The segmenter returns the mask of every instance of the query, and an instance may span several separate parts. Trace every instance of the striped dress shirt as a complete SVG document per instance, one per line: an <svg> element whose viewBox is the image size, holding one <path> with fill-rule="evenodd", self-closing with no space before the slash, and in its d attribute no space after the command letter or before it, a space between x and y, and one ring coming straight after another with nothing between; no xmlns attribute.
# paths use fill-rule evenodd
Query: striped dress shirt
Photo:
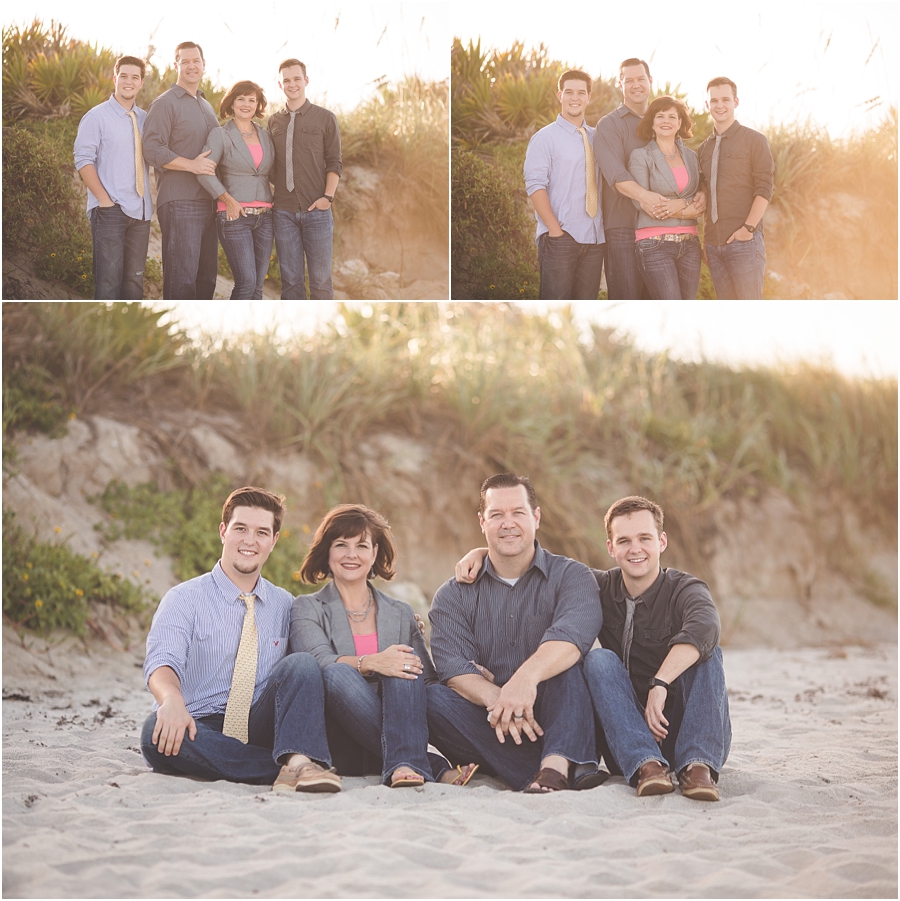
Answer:
<svg viewBox="0 0 900 901"><path fill-rule="evenodd" d="M590 649L602 626L602 613L595 580L589 568L579 562L547 552L535 541L535 554L531 566L513 586L497 576L488 556L474 583L464 584L451 579L438 589L430 611L432 656L442 683L458 675L479 673L472 661L487 667L494 674L496 684L503 686L544 641L566 641L577 646L583 656Z"/></svg>
<svg viewBox="0 0 900 901"><path fill-rule="evenodd" d="M239 596L241 592L217 563L213 571L183 583L169 590L163 598L154 616L148 636L144 672L146 681L161 666L170 666L178 676L188 712L196 718L225 712L246 609ZM260 577L252 593L256 594L255 616L258 635L258 659L253 702L257 701L265 689L271 670L288 652L292 594ZM160 706L154 701L153 711Z"/></svg>

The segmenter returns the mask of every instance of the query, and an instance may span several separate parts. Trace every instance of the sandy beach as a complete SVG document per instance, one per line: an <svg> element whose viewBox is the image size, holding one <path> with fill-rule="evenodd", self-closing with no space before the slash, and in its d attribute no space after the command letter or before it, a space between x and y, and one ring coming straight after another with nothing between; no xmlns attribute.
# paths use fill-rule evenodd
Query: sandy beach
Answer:
<svg viewBox="0 0 900 901"><path fill-rule="evenodd" d="M413 897L632 897L775 898L897 897L897 646L733 650L724 652L735 734L731 755L722 775L720 803L693 802L678 794L639 800L620 777L592 791L540 797L512 793L493 778L478 775L466 789L429 785L421 789L390 790L374 778L345 778L341 795L278 795L257 787L168 777L150 773L138 751L139 728L151 705L141 677L142 645L125 652L69 640L51 651L25 650L12 632L3 636L3 897Z"/></svg>

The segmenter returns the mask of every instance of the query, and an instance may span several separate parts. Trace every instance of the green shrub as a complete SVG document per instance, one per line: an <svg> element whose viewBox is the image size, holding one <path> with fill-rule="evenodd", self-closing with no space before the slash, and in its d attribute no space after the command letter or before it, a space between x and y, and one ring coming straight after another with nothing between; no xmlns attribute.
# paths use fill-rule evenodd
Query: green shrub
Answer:
<svg viewBox="0 0 900 901"><path fill-rule="evenodd" d="M526 214L524 184L517 155L511 150L488 158L466 151L456 151L453 156L451 167L452 208L451 231L451 290L453 299L536 299L539 295L539 275L534 237L534 221ZM519 155L524 159L524 146Z"/></svg>
<svg viewBox="0 0 900 901"><path fill-rule="evenodd" d="M14 521L15 515L4 508L2 527L3 568L2 579L3 609L5 618L17 627L26 626L45 635L56 629L66 629L83 636L90 612L89 602L101 602L114 605L129 613L142 613L147 609L146 598L141 588L117 575L106 573L93 561L72 551L68 546L41 542L27 535Z"/></svg>

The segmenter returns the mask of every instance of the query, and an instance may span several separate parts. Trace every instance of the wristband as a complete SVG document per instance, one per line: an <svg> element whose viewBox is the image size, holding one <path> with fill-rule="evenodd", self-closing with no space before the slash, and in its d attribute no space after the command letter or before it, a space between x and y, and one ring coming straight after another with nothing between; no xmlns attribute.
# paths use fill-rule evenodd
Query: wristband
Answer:
<svg viewBox="0 0 900 901"><path fill-rule="evenodd" d="M664 687L668 691L670 687L670 684L662 680L655 677L651 677L648 681L648 689L651 689L657 686Z"/></svg>
<svg viewBox="0 0 900 901"><path fill-rule="evenodd" d="M752 226L745 222L742 227L749 231L753 235L757 230L759 226Z"/></svg>
<svg viewBox="0 0 900 901"><path fill-rule="evenodd" d="M362 675L361 670L361 666L362 662L367 655L363 655L358 658L357 667L358 672Z"/></svg>
<svg viewBox="0 0 900 901"><path fill-rule="evenodd" d="M328 200L330 204L333 204L334 200L334 196L332 195L323 194L322 196L327 200Z"/></svg>

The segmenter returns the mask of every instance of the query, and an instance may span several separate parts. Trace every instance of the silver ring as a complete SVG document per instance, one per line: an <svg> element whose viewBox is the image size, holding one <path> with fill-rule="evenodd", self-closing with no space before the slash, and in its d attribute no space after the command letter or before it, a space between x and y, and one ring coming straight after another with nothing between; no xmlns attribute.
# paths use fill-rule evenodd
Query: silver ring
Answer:
<svg viewBox="0 0 900 901"><path fill-rule="evenodd" d="M514 718L517 719L522 719L524 718L524 714L514 714Z"/></svg>
<svg viewBox="0 0 900 901"><path fill-rule="evenodd" d="M406 664L404 666L404 670L408 672L410 669L410 665Z"/></svg>
<svg viewBox="0 0 900 901"><path fill-rule="evenodd" d="M487 720L489 723L491 722L492 714L493 713L489 712L488 711Z"/></svg>

